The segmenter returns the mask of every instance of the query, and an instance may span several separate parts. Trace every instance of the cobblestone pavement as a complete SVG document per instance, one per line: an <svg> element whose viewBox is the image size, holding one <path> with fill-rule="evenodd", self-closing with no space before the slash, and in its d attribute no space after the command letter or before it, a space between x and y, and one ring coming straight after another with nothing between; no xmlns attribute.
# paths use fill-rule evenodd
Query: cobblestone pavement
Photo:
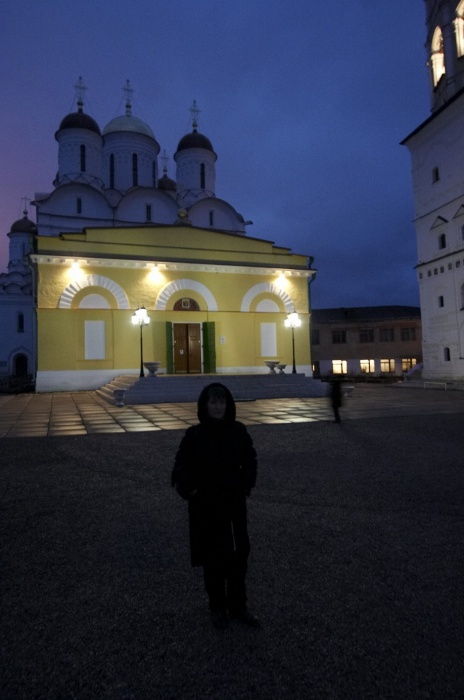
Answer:
<svg viewBox="0 0 464 700"><path fill-rule="evenodd" d="M93 392L0 395L0 437L74 436L90 434L136 432L166 430L181 430L197 422L196 403L151 404L117 407L106 402ZM363 419L381 417L423 415L464 412L464 392L448 391L437 389L411 389L396 385L382 386L357 385L352 395L346 398L341 413L343 420ZM241 402L237 403L237 418L248 425L297 423L332 420L332 414L328 400L324 398L305 398L301 399L278 399Z"/></svg>

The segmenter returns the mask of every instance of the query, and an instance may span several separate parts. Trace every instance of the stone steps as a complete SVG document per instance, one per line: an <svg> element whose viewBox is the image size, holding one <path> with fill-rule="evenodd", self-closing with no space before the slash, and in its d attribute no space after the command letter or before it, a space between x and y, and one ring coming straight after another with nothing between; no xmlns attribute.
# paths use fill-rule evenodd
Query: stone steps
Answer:
<svg viewBox="0 0 464 700"><path fill-rule="evenodd" d="M304 398L325 396L327 392L327 384L315 379L307 377L303 374L270 374L228 375L163 375L143 377L125 376L118 377L95 393L110 403L124 405L169 403L184 402L196 402L203 387L212 382L219 381L228 387L237 401L279 398ZM117 391L121 392L118 401Z"/></svg>

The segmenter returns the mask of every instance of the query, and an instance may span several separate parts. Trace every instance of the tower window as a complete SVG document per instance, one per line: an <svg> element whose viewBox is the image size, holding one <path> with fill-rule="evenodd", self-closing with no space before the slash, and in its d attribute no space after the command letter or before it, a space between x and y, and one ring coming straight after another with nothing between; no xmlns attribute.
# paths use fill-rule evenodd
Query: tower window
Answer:
<svg viewBox="0 0 464 700"><path fill-rule="evenodd" d="M432 183L439 181L440 177L439 173L439 169L438 167L434 167L432 171Z"/></svg>
<svg viewBox="0 0 464 700"><path fill-rule="evenodd" d="M440 234L438 238L438 245L439 249L443 249L446 248L446 235L444 234Z"/></svg>
<svg viewBox="0 0 464 700"><path fill-rule="evenodd" d="M430 61L432 72L432 79L434 88L438 85L440 78L446 73L444 57L443 37L441 29L437 26L434 32L431 45L431 54Z"/></svg>
<svg viewBox="0 0 464 700"><path fill-rule="evenodd" d="M17 332L19 333L23 333L24 331L24 314L22 313L18 313L17 318Z"/></svg>
<svg viewBox="0 0 464 700"><path fill-rule="evenodd" d="M132 154L132 184L134 187L138 186L138 157L136 153Z"/></svg>
<svg viewBox="0 0 464 700"><path fill-rule="evenodd" d="M152 206L149 204L147 204L146 207L146 220L147 222L151 222L152 220Z"/></svg>
<svg viewBox="0 0 464 700"><path fill-rule="evenodd" d="M205 166L203 162L200 166L200 188L203 189L205 188Z"/></svg>
<svg viewBox="0 0 464 700"><path fill-rule="evenodd" d="M155 187L156 187L156 183L157 177L156 178L157 173L156 172L156 163L154 160L152 163L152 186Z"/></svg>
<svg viewBox="0 0 464 700"><path fill-rule="evenodd" d="M445 347L444 350L444 360L447 362L451 361L450 351L449 347Z"/></svg>
<svg viewBox="0 0 464 700"><path fill-rule="evenodd" d="M109 172L110 188L114 190L115 180L115 163L114 154L110 154L109 168Z"/></svg>
<svg viewBox="0 0 464 700"><path fill-rule="evenodd" d="M209 224L211 227L214 226L214 212L215 211L211 210L209 212Z"/></svg>
<svg viewBox="0 0 464 700"><path fill-rule="evenodd" d="M78 196L76 203L76 208L77 214L81 214L82 212L82 199L79 197Z"/></svg>
<svg viewBox="0 0 464 700"><path fill-rule="evenodd" d="M86 172L86 149L85 145L81 145L80 148L80 171L82 172Z"/></svg>
<svg viewBox="0 0 464 700"><path fill-rule="evenodd" d="M457 17L454 21L457 53L458 57L464 56L464 0L461 0L456 9L456 13Z"/></svg>
<svg viewBox="0 0 464 700"><path fill-rule="evenodd" d="M444 296L440 295L438 298L438 304L439 308L443 308L444 306Z"/></svg>

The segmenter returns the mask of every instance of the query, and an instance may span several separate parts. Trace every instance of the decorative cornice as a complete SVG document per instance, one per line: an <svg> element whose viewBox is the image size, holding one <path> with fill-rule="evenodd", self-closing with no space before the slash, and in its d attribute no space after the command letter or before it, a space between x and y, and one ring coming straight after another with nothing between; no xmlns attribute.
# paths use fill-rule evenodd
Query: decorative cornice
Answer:
<svg viewBox="0 0 464 700"><path fill-rule="evenodd" d="M268 275L283 273L288 277L297 277L310 278L316 274L316 270L295 268L280 266L271 267L249 266L233 264L229 265L223 264L196 262L198 263L172 262L160 262L153 260L106 258L100 258L63 256L42 254L33 254L29 257L33 263L40 265L63 265L70 266L77 262L82 266L127 269L143 269L148 270L156 267L161 271L201 272L241 274Z"/></svg>

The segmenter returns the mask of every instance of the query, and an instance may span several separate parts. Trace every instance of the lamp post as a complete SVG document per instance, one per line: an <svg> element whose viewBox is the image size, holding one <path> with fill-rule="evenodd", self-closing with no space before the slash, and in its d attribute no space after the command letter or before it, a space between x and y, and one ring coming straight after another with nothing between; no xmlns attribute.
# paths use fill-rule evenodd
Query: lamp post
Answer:
<svg viewBox="0 0 464 700"><path fill-rule="evenodd" d="M149 324L150 320L150 317L147 312L146 308L143 306L135 310L134 314L130 317L133 325L139 325L140 329L140 377L144 377L143 362L143 327Z"/></svg>
<svg viewBox="0 0 464 700"><path fill-rule="evenodd" d="M293 312L288 314L288 315L284 322L286 327L290 327L292 331L292 342L293 364L293 368L292 373L296 373L295 353L294 334L294 329L300 327L302 322L299 317L297 312Z"/></svg>

